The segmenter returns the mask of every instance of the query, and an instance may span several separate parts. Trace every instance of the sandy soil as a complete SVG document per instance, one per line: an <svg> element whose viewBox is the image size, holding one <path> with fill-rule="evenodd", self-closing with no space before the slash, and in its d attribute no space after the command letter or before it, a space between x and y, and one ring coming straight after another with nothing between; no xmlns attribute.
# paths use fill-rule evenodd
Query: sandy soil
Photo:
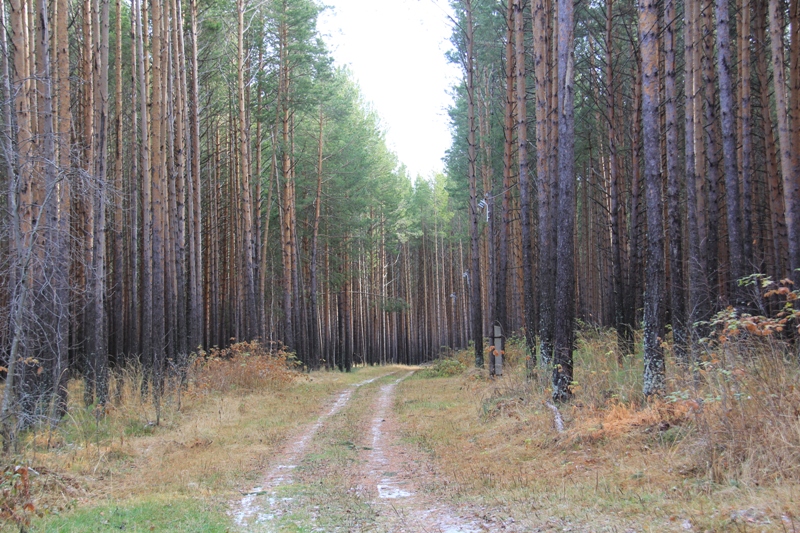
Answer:
<svg viewBox="0 0 800 533"><path fill-rule="evenodd" d="M260 486L255 487L243 495L242 499L236 504L230 513L236 525L245 529L254 524L265 524L274 518L274 509L278 501L276 490L279 486L291 482L292 478L292 471L302 459L310 442L326 421L344 408L355 390L380 378L373 378L359 383L341 392L328 410L321 415L313 424L304 428L297 434L290 438L275 459L272 466L265 476Z"/></svg>
<svg viewBox="0 0 800 533"><path fill-rule="evenodd" d="M364 496L372 501L377 508L379 531L410 533L422 532L451 533L474 533L490 530L473 519L466 518L444 503L432 500L431 496L420 492L420 481L430 475L408 449L400 443L397 422L392 407L396 385L412 374L408 373L390 384L382 386L374 406L374 417L371 424L370 433L372 439L367 461L364 466L359 487Z"/></svg>
<svg viewBox="0 0 800 533"><path fill-rule="evenodd" d="M409 533L475 533L495 530L494 525L478 519L476 513L459 511L420 490L435 474L423 460L400 442L398 422L392 408L397 385L414 373L409 372L385 385L374 395L369 411L373 417L363 427L361 441L364 445L359 455L358 471L353 473L352 486L348 489L373 511L369 520L362 520L337 529L343 531ZM233 504L230 514L240 531L279 531L278 518L285 513L294 511L302 504L289 498L280 498L277 489L293 482L293 472L310 451L309 444L331 418L345 408L356 389L380 378L376 378L356 384L340 393L330 407L312 424L293 435L275 458L260 484L244 494L241 499ZM318 527L311 525L313 531L323 531Z"/></svg>

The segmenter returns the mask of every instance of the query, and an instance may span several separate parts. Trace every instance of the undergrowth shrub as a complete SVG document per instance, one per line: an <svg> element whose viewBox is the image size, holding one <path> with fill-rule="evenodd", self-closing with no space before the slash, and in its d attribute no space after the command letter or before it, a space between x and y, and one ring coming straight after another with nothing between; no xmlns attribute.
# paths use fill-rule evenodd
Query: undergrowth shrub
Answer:
<svg viewBox="0 0 800 533"><path fill-rule="evenodd" d="M432 365L425 368L420 372L420 376L424 378L447 377L462 374L466 369L466 365L458 359L451 359L441 358L434 361Z"/></svg>
<svg viewBox="0 0 800 533"><path fill-rule="evenodd" d="M621 354L616 331L609 329L603 330L584 326L576 334L576 349L574 355L574 378L572 389L578 402L589 408L604 408L610 405L620 404L627 405L641 405L645 399L642 393L642 371L641 358L639 353L627 355ZM635 345L640 347L640 336Z"/></svg>
<svg viewBox="0 0 800 533"><path fill-rule="evenodd" d="M695 345L691 363L668 362L668 388L663 398L645 399L641 392L641 356L617 359L616 334L612 331L583 330L578 334L573 402L560 408L572 416L572 425L561 441L567 447L579 442L595 442L637 434L674 448L682 463L680 470L718 483L730 480L756 484L781 480L800 481L800 374L796 346L785 332L797 326L799 312L793 307L799 293L788 289L789 281L775 283L765 277L754 277L765 297L772 300L773 314L748 314L728 308L718 313L705 327L709 334ZM760 309L766 313L770 306L762 305ZM664 344L671 347L669 337Z"/></svg>
<svg viewBox="0 0 800 533"><path fill-rule="evenodd" d="M196 394L203 394L211 392L250 391L266 388L279 388L289 384L302 374L298 371L299 365L293 353L280 346L270 350L257 341L237 343L222 349L214 348L194 359L189 371L189 378L192 385L191 391Z"/></svg>
<svg viewBox="0 0 800 533"><path fill-rule="evenodd" d="M700 439L695 449L698 464L704 465L715 482L730 478L755 483L785 479L800 481L800 369L798 365L796 341L783 334L790 328L797 328L800 312L795 307L799 291L790 290L791 280L783 280L777 283L764 276L752 276L743 283L765 290L764 298L777 300L778 311L771 315L753 315L728 308L718 313L710 323L711 333L702 343L704 350L693 366L691 374L687 373L669 397L674 401L690 403Z"/></svg>
<svg viewBox="0 0 800 533"><path fill-rule="evenodd" d="M0 519L14 524L24 531L26 526L30 525L30 521L36 509L31 497L30 470L27 466L16 465L6 467L3 471L0 480Z"/></svg>

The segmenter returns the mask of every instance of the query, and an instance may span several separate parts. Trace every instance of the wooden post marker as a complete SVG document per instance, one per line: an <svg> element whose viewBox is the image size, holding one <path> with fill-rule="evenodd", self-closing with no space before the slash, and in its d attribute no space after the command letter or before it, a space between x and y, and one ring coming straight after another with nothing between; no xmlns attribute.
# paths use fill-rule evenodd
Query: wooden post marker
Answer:
<svg viewBox="0 0 800 533"><path fill-rule="evenodd" d="M494 352L495 360L494 365L495 375L499 376L503 376L503 359L504 351L502 329L500 325L496 324L493 327L494 336L493 337Z"/></svg>

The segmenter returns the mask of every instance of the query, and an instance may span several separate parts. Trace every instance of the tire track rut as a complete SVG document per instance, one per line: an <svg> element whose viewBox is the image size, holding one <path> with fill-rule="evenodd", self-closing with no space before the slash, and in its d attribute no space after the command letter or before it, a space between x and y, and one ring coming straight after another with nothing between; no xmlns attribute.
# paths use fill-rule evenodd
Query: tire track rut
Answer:
<svg viewBox="0 0 800 533"><path fill-rule="evenodd" d="M274 518L273 509L279 501L276 492L277 487L292 482L292 472L304 456L309 443L329 419L343 409L357 389L393 373L389 373L363 381L349 387L340 393L330 408L325 412L311 425L289 440L275 457L274 465L270 469L259 486L255 487L243 495L242 499L237 503L231 513L235 524L241 528L247 528L255 524L265 524Z"/></svg>
<svg viewBox="0 0 800 533"><path fill-rule="evenodd" d="M486 530L474 521L460 516L454 509L442 502L434 501L422 494L414 480L415 473L411 465L412 456L399 442L396 417L392 409L396 386L414 373L410 372L393 382L383 386L375 403L375 414L371 424L372 444L364 470L364 478L361 487L365 497L372 499L378 515L378 527L373 530L400 533L477 533Z"/></svg>

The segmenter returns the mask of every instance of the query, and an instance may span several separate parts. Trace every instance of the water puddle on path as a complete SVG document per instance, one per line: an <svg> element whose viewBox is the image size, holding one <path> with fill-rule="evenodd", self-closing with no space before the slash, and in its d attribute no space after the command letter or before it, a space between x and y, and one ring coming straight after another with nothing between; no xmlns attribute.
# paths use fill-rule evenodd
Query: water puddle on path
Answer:
<svg viewBox="0 0 800 533"><path fill-rule="evenodd" d="M297 436L289 441L276 456L280 459L268 472L261 485L252 489L245 494L234 510L230 513L238 527L245 528L253 522L260 524L274 520L276 514L272 511L279 502L290 502L292 498L278 498L276 491L279 486L289 484L292 480L292 472L302 458L309 443L322 427L325 422L344 408L355 390L384 376L379 376L374 378L357 383L340 393L328 411L324 412L314 423Z"/></svg>
<svg viewBox="0 0 800 533"><path fill-rule="evenodd" d="M380 525L376 530L409 533L417 532L434 533L478 533L486 530L471 521L458 517L454 510L443 504L435 502L419 494L409 467L411 454L400 445L397 434L397 423L391 408L395 389L399 383L414 373L410 372L392 383L383 386L375 403L375 414L371 424L372 444L364 474L365 479L362 487L367 488L365 497L376 496L374 504L379 509Z"/></svg>

